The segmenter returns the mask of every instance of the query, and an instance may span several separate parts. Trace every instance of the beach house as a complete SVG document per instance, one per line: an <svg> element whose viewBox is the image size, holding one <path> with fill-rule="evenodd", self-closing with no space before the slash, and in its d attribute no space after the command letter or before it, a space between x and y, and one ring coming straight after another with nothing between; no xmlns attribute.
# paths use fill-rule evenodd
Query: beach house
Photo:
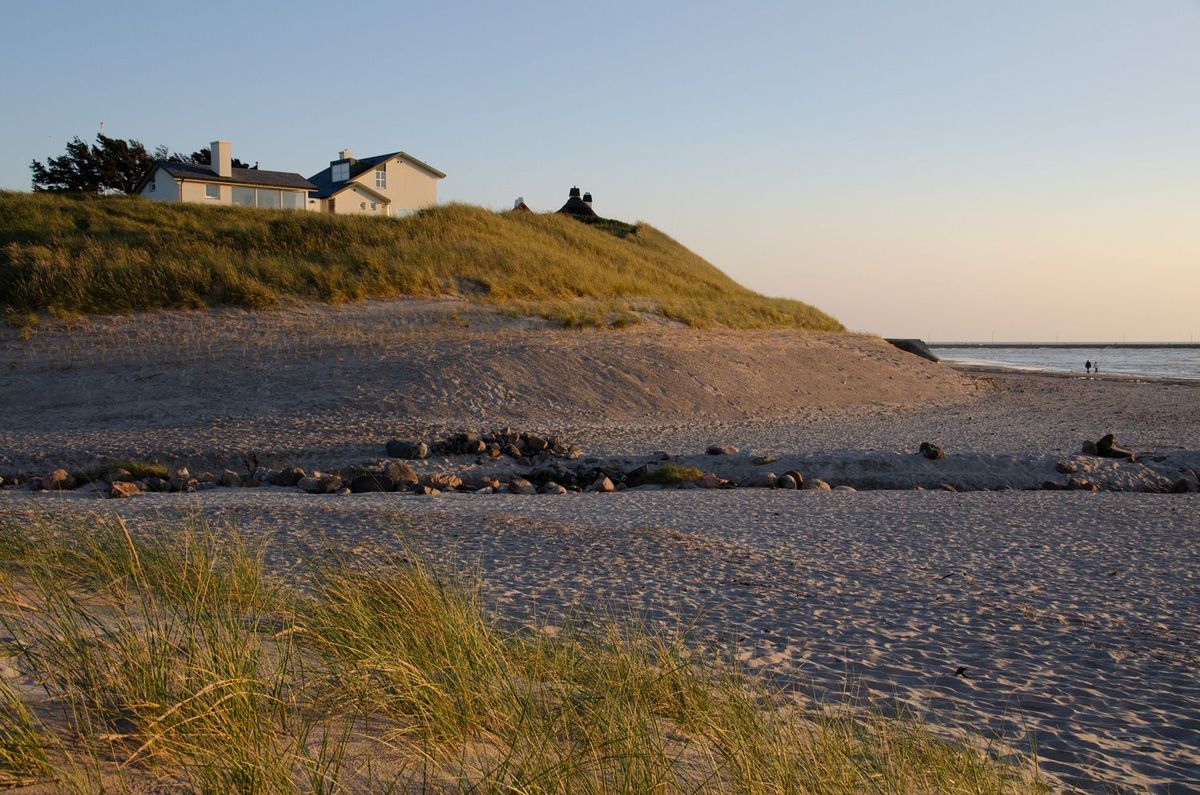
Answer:
<svg viewBox="0 0 1200 795"><path fill-rule="evenodd" d="M437 181L446 176L443 172L401 151L358 159L348 150L343 150L330 166L307 179L298 173L232 167L232 145L227 141L214 141L211 145L211 165L177 161L157 161L144 177L134 193L154 201L205 203L275 209L303 210L341 214L369 214L398 218L437 203Z"/></svg>

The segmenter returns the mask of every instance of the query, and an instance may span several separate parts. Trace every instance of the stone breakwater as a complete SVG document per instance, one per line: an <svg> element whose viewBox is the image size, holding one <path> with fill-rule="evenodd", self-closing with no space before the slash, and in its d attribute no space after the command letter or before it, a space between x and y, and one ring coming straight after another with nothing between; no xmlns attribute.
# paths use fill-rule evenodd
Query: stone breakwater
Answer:
<svg viewBox="0 0 1200 795"><path fill-rule="evenodd" d="M1138 452L1118 446L1113 433L1081 444L1081 452L1073 456L949 451L933 442L920 442L911 454L864 451L839 452L827 455L742 451L730 445L714 444L696 454L659 452L638 457L587 457L582 448L553 434L505 429L493 432L462 431L431 439L392 439L383 448L387 457L328 471L261 464L254 455L243 458L241 471L191 472L187 467L108 460L75 472L61 467L46 473L0 475L0 487L47 491L86 489L114 498L128 498L142 492L191 492L219 488L285 487L311 494L406 492L429 496L447 492L532 494L603 493L629 490L757 488L791 490L1044 490L1200 493L1200 451Z"/></svg>

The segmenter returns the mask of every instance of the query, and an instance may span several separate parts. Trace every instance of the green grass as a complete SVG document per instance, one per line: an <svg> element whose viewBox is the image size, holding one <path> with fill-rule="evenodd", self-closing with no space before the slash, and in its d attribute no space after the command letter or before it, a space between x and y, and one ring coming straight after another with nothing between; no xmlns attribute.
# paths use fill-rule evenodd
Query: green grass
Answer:
<svg viewBox="0 0 1200 795"><path fill-rule="evenodd" d="M683 482L700 480L704 473L696 467L687 467L669 463L660 465L649 470L642 476L635 478L635 485L650 484L673 485Z"/></svg>
<svg viewBox="0 0 1200 795"><path fill-rule="evenodd" d="M626 325L645 312L699 327L843 329L837 321L803 302L764 297L746 289L666 235L645 224L585 224L560 214L498 213L466 205L447 205L402 219L340 217L321 214L155 203L132 197L88 197L0 192L0 312L14 325L29 325L41 313L65 315L228 305L265 309L293 299L335 303L373 298L462 294L515 311L582 326Z"/></svg>
<svg viewBox="0 0 1200 795"><path fill-rule="evenodd" d="M167 480L169 474L167 466L161 463L119 459L91 465L70 473L78 482L84 482L105 481L110 476L122 470L128 471L130 479L137 480L155 477Z"/></svg>
<svg viewBox="0 0 1200 795"><path fill-rule="evenodd" d="M116 791L279 792L387 791L691 793L1038 792L1032 771L993 760L979 749L938 738L916 720L813 709L788 694L771 691L715 655L674 635L606 622L557 629L507 627L483 610L478 589L412 560L353 559L312 567L283 585L264 572L262 552L232 531L193 524L151 538L136 538L114 517L97 517L84 528L46 525L25 517L10 517L0 528L0 621L19 666L41 684L62 718L38 723L8 688L0 691L0 781L56 780L61 788Z"/></svg>

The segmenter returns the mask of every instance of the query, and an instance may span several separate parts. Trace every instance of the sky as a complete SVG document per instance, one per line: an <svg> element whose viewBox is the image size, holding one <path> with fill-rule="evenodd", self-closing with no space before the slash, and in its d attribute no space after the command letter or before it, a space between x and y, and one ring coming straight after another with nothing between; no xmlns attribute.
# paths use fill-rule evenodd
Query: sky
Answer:
<svg viewBox="0 0 1200 795"><path fill-rule="evenodd" d="M756 2L340 2L77 2L4 0L0 14L0 189L29 190L29 161L59 154L74 135L91 140L97 132L189 152L219 138L233 141L233 155L270 169L315 173L346 147L363 156L401 149L445 172L438 198L506 209L520 195L536 210L557 210L574 184L592 193L600 215L654 224L753 290L813 303L856 331L939 340L1181 340L1200 339L1200 0L1088 0Z"/></svg>

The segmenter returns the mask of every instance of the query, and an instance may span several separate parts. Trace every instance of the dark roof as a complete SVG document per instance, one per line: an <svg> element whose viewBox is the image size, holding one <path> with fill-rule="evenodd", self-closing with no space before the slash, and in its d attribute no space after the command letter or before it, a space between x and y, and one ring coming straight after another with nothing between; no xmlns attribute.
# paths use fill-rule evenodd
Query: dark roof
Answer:
<svg viewBox="0 0 1200 795"><path fill-rule="evenodd" d="M596 216L596 212L577 195L572 195L558 212L580 216Z"/></svg>
<svg viewBox="0 0 1200 795"><path fill-rule="evenodd" d="M201 180L215 182L244 184L265 187L288 188L311 190L317 187L297 173L241 168L232 168L230 177L219 177L209 166L173 161L159 161L156 165L175 178Z"/></svg>
<svg viewBox="0 0 1200 795"><path fill-rule="evenodd" d="M350 161L351 166L348 180L334 183L331 176L332 164L308 179L316 187L312 194L317 198L326 198L341 190L358 176L379 164L393 158L401 158L440 179L446 177L444 173L402 151L388 153L364 158L354 159Z"/></svg>

